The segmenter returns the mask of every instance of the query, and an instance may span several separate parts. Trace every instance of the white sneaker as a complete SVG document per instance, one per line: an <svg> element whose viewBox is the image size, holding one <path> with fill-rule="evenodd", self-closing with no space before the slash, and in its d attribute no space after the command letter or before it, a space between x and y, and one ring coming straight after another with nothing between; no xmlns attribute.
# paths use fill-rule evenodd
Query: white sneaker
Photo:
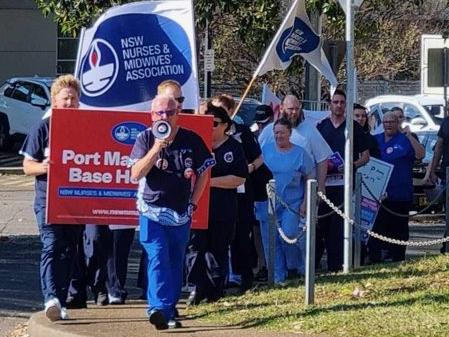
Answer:
<svg viewBox="0 0 449 337"><path fill-rule="evenodd" d="M62 307L60 313L60 318L63 320L68 320L69 318L69 316L66 308L64 307Z"/></svg>
<svg viewBox="0 0 449 337"><path fill-rule="evenodd" d="M118 304L124 304L124 300L122 298L118 297L108 294L108 300L109 304L113 304L111 305Z"/></svg>
<svg viewBox="0 0 449 337"><path fill-rule="evenodd" d="M56 298L52 298L45 303L45 314L47 318L51 321L56 321L60 319L61 319L61 306L59 300Z"/></svg>

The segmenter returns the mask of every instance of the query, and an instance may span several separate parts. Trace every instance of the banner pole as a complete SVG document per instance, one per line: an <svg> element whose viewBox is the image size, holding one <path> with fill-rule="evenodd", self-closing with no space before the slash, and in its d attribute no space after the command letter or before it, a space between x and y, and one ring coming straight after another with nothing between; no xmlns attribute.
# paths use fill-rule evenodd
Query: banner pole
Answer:
<svg viewBox="0 0 449 337"><path fill-rule="evenodd" d="M243 103L244 100L248 94L253 84L257 77L258 76L253 76L250 82L246 88L243 95L242 96L238 104L231 117L231 119L233 119L235 115L236 115L240 108Z"/></svg>

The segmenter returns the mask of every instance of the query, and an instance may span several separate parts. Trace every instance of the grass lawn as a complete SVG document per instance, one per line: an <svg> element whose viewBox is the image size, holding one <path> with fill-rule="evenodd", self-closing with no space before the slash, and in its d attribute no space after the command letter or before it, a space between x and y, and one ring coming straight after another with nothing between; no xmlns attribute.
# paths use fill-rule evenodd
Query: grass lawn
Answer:
<svg viewBox="0 0 449 337"><path fill-rule="evenodd" d="M329 336L398 337L413 337L449 336L449 256L440 255L408 261L400 264L391 264L366 267L348 275L338 274L319 276L316 281L315 296L315 305L306 308L304 304L304 282L292 281L286 288L275 288L261 287L240 297L227 297L214 304L204 304L187 309L187 315L220 325L239 325L244 327L272 331L279 331L329 335Z"/></svg>

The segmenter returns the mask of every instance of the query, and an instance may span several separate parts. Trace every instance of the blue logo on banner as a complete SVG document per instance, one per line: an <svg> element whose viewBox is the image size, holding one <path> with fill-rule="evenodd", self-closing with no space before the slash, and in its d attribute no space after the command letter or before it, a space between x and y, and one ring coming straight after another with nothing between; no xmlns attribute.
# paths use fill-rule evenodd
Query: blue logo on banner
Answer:
<svg viewBox="0 0 449 337"><path fill-rule="evenodd" d="M112 107L136 104L150 100L156 95L157 85L161 82L168 79L177 80L182 86L190 78L192 71L190 42L186 33L180 25L169 18L153 14L125 14L112 17L106 20L99 25L85 54L81 56L80 65L77 76L80 80L82 89L80 101L85 104L98 107Z"/></svg>
<svg viewBox="0 0 449 337"><path fill-rule="evenodd" d="M139 133L147 128L145 125L135 122L125 122L117 125L113 127L112 132L112 138L116 141L122 144L129 145L133 145Z"/></svg>
<svg viewBox="0 0 449 337"><path fill-rule="evenodd" d="M303 21L297 17L295 18L293 26L285 30L282 34L276 46L276 51L278 55L282 62L288 62L295 56L302 53L308 53L314 50L319 46L320 40L319 36L315 34L309 26Z"/></svg>

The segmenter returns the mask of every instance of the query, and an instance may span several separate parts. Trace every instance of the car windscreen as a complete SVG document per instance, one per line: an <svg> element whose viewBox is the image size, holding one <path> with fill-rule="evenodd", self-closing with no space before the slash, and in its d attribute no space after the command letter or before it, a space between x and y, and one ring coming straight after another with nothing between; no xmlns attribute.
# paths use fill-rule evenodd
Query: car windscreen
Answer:
<svg viewBox="0 0 449 337"><path fill-rule="evenodd" d="M441 125L442 121L444 118L444 107L443 105L435 104L433 105L423 105L423 106L429 113L429 114L434 122L439 125Z"/></svg>
<svg viewBox="0 0 449 337"><path fill-rule="evenodd" d="M255 115L256 109L259 104L254 103L244 102L237 113L237 116L242 120L244 124L250 126L253 122Z"/></svg>

